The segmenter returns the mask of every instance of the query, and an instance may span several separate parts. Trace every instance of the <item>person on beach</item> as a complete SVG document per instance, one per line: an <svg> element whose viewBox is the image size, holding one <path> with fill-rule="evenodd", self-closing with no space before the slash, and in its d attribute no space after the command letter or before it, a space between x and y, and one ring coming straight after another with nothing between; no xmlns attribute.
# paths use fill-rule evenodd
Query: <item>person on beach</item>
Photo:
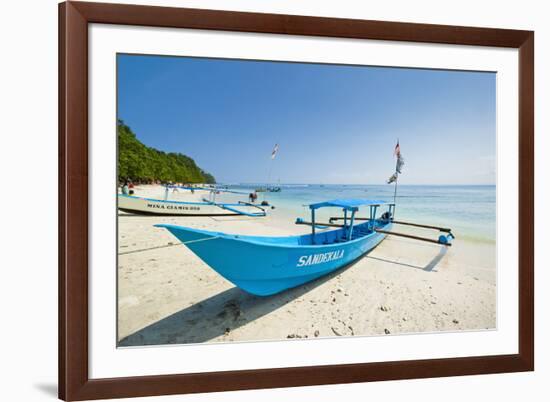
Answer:
<svg viewBox="0 0 550 402"><path fill-rule="evenodd" d="M122 194L125 195L129 195L129 190L128 183L126 180L123 185L121 191L122 189Z"/></svg>

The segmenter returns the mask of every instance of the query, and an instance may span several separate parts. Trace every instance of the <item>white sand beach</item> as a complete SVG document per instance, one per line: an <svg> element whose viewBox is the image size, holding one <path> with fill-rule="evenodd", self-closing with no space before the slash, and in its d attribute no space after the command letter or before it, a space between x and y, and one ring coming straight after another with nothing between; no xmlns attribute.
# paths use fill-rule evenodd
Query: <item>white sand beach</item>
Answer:
<svg viewBox="0 0 550 402"><path fill-rule="evenodd" d="M370 253L349 266L317 280L273 296L261 297L251 295L235 287L201 261L166 230L153 227L156 223L169 223L222 232L262 235L286 235L309 232L308 228L281 220L275 211L264 218L234 217L164 217L129 215L119 211L118 301L118 338L120 346L292 339L320 337L396 334L441 331L482 330L496 328L496 261L494 244L461 241L460 235L450 248L397 237L388 237ZM137 195L159 194L159 188L149 187L137 188ZM423 233L419 230L403 230L399 232Z"/></svg>

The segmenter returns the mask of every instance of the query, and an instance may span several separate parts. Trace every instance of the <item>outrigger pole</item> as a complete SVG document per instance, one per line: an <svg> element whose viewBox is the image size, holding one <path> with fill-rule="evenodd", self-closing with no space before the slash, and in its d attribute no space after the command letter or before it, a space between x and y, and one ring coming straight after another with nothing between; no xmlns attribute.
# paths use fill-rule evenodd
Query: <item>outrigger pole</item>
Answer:
<svg viewBox="0 0 550 402"><path fill-rule="evenodd" d="M446 246L452 246L452 240L456 237L450 232L448 232L447 235L440 235L438 239L436 240L431 239L424 237L417 236L403 233L395 232L388 231L374 228L375 232L383 234L390 235L407 238L438 244Z"/></svg>
<svg viewBox="0 0 550 402"><path fill-rule="evenodd" d="M451 228L439 227L440 226L427 225L416 223L392 220L392 223L395 224L405 225L423 228L429 229L433 229L448 233L451 232ZM335 221L344 219L344 217L331 217L330 216L329 221L331 224ZM372 220L371 218L361 217L356 217L355 220L360 221L368 221ZM327 225L325 224L319 224L322 225ZM394 204L389 204L392 205Z"/></svg>

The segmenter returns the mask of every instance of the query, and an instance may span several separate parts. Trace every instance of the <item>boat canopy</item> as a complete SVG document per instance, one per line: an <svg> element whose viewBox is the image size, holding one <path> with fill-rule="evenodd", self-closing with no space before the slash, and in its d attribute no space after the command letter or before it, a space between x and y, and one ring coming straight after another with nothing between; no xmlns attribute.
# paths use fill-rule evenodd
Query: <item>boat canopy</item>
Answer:
<svg viewBox="0 0 550 402"><path fill-rule="evenodd" d="M311 204L309 206L310 209L313 210L325 207L340 207L346 210L353 211L351 212L357 211L360 206L371 206L390 205L394 204L389 202L381 200L363 199L336 199L327 201Z"/></svg>

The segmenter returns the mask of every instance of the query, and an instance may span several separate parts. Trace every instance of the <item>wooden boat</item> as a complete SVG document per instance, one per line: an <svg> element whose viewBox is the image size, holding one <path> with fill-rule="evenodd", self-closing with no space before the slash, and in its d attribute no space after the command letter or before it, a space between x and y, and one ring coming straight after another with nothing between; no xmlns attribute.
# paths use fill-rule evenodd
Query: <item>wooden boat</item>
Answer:
<svg viewBox="0 0 550 402"><path fill-rule="evenodd" d="M208 231L168 224L160 224L154 226L165 228L208 265L225 278L240 288L250 293L261 296L271 295L305 283L320 277L351 263L369 252L389 234L393 224L392 215L396 205L382 201L358 199L345 199L328 201L309 205L311 213L311 223L298 219L295 223L312 226L311 234L281 237L249 236ZM344 216L342 224L315 222L315 210L324 207L333 207L342 208ZM370 210L370 218L355 218L360 206L368 206ZM387 211L377 218L377 209L383 205L388 207ZM443 240L433 242L445 244ZM366 222L356 224L360 219Z"/></svg>
<svg viewBox="0 0 550 402"><path fill-rule="evenodd" d="M281 192L281 187L275 186L270 186L268 187L259 187L255 189L255 192Z"/></svg>
<svg viewBox="0 0 550 402"><path fill-rule="evenodd" d="M118 195L118 209L125 212L143 215L176 216L222 216L241 215L253 217L259 217L266 216L265 209L257 205L241 201L234 203L225 203L216 201L216 194L225 192L230 193L239 193L234 191L228 190L197 188L193 188L192 191L199 190L208 190L211 196L210 199L203 198L202 201L197 202L193 201L184 201L168 200L168 191L166 192L164 200L121 194ZM191 188L176 186L167 186L166 191L170 188L175 188L191 190Z"/></svg>

